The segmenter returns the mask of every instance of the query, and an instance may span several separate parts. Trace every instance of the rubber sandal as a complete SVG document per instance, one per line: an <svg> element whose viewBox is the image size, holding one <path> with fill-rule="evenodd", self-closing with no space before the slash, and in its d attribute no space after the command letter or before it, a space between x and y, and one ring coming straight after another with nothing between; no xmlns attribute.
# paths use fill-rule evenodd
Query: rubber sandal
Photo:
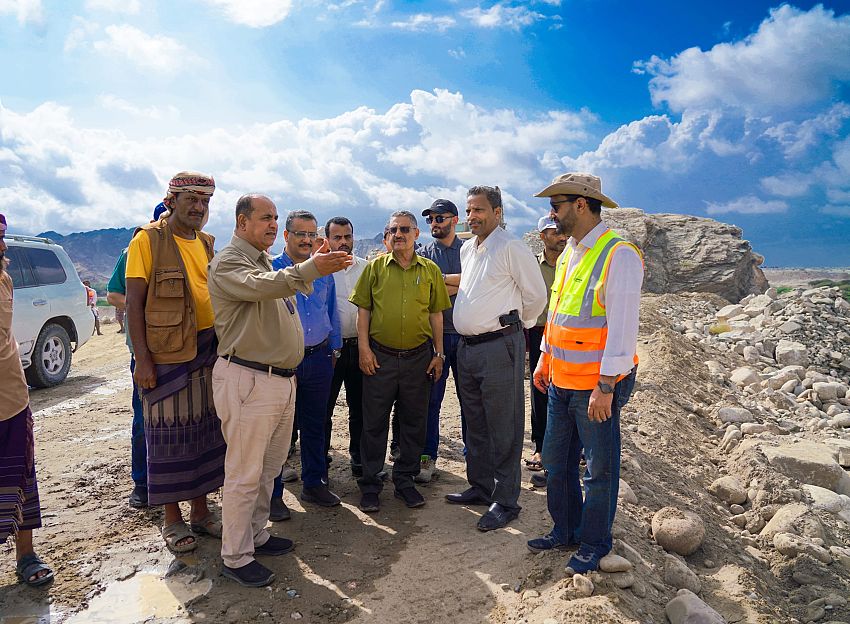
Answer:
<svg viewBox="0 0 850 624"><path fill-rule="evenodd" d="M22 557L17 563L16 570L17 575L21 581L31 587L37 587L42 586L50 582L54 579L54 574L51 568L44 563L37 554L32 553ZM42 571L47 571L46 575L30 580L35 575Z"/></svg>
<svg viewBox="0 0 850 624"><path fill-rule="evenodd" d="M199 521L193 521L190 523L190 527L193 532L200 535L207 535L216 538L221 539L223 530L222 522L216 518L212 511L210 512Z"/></svg>
<svg viewBox="0 0 850 624"><path fill-rule="evenodd" d="M525 459L525 464L526 468L530 471L538 471L543 470L543 465L541 461L529 459Z"/></svg>
<svg viewBox="0 0 850 624"><path fill-rule="evenodd" d="M166 526L161 529L162 536L167 546L172 552L179 553L185 553L193 551L197 546L197 539L185 522L181 520L170 525ZM178 542L189 537L193 538L193 541L179 546Z"/></svg>

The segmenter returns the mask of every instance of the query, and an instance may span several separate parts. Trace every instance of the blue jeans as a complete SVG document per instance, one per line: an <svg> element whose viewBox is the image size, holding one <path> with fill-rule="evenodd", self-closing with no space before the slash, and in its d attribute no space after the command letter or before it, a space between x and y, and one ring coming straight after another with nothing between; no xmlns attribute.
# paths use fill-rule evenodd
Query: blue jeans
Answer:
<svg viewBox="0 0 850 624"><path fill-rule="evenodd" d="M554 522L553 536L561 542L579 542L604 557L612 548L611 530L616 511L619 486L621 440L620 435L620 410L627 402L634 384L634 372L615 385L610 418L602 423L589 421L588 406L591 390L569 390L550 385L548 397L548 415L542 455L544 468L548 471L547 484L547 501L549 512ZM579 476L579 463L582 446L585 450L586 468L584 479L584 501Z"/></svg>
<svg viewBox="0 0 850 624"><path fill-rule="evenodd" d="M317 487L327 482L328 470L325 449L325 434L327 405L333 373L331 348L327 346L305 357L296 369L296 381L297 379L295 417L299 433L301 454L301 477L305 488ZM273 497L281 497L283 492L283 485L279 474L274 482Z"/></svg>
<svg viewBox="0 0 850 624"><path fill-rule="evenodd" d="M459 334L451 333L443 333L443 351L446 357L440 378L432 385L428 409L426 441L422 455L429 455L432 459L436 459L438 455L439 431L439 425L441 405L444 398L450 368L454 378L459 401L457 354L457 348L460 338ZM462 436L465 442L465 432L466 424L464 411L461 404L461 414Z"/></svg>
<svg viewBox="0 0 850 624"><path fill-rule="evenodd" d="M135 359L131 354L130 366L131 378L133 379L132 408L133 413L131 439L131 477L137 486L147 487L147 456L142 405L138 387L133 376L135 368Z"/></svg>

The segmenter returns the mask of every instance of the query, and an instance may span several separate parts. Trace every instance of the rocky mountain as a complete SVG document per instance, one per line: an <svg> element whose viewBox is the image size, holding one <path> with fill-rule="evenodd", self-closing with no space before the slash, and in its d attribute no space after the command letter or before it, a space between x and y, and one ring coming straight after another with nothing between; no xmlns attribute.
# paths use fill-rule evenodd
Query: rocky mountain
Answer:
<svg viewBox="0 0 850 624"><path fill-rule="evenodd" d="M43 232L37 236L48 238L60 244L70 256L82 280L91 280L94 285L105 284L110 278L117 259L123 249L128 245L133 233L133 228L111 228L85 232L81 232L63 235L53 231Z"/></svg>
<svg viewBox="0 0 850 624"><path fill-rule="evenodd" d="M704 292L717 294L730 301L737 302L748 294L763 293L769 285L760 267L765 259L752 250L749 242L741 238L743 232L740 228L711 219L678 214L650 214L634 208L603 210L603 219L609 226L638 247L644 254L645 269L644 292L656 293ZM532 231L523 237L536 253L543 249L537 231Z"/></svg>

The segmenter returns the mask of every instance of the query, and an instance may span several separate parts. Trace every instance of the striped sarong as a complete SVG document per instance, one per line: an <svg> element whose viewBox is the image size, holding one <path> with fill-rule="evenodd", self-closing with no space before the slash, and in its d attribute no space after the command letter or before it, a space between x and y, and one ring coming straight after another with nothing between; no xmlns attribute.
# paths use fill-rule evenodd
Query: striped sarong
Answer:
<svg viewBox="0 0 850 624"><path fill-rule="evenodd" d="M29 405L23 411L11 418L0 422L0 544L4 543L10 535L15 536L19 530L31 530L41 527L40 505L35 470L34 453L33 417Z"/></svg>
<svg viewBox="0 0 850 624"><path fill-rule="evenodd" d="M215 491L223 485L226 445L221 432L221 424L215 410L212 392L212 367L215 362L217 342L213 328L198 332L198 353L189 363L156 365L157 386L150 390L141 390L145 436L147 446L148 492L149 504L156 505L186 501Z"/></svg>

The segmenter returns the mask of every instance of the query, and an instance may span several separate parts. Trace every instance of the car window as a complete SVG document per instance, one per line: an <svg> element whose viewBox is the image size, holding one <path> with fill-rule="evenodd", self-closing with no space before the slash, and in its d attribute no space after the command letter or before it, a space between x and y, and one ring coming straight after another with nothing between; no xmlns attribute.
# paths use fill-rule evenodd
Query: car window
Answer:
<svg viewBox="0 0 850 624"><path fill-rule="evenodd" d="M26 248L26 253L38 283L41 285L60 284L66 282L66 274L59 259L54 252L48 249L30 248Z"/></svg>
<svg viewBox="0 0 850 624"><path fill-rule="evenodd" d="M14 288L32 287L36 285L36 282L27 260L22 252L22 249L14 246L9 246L5 254L9 261L7 270L12 280Z"/></svg>

